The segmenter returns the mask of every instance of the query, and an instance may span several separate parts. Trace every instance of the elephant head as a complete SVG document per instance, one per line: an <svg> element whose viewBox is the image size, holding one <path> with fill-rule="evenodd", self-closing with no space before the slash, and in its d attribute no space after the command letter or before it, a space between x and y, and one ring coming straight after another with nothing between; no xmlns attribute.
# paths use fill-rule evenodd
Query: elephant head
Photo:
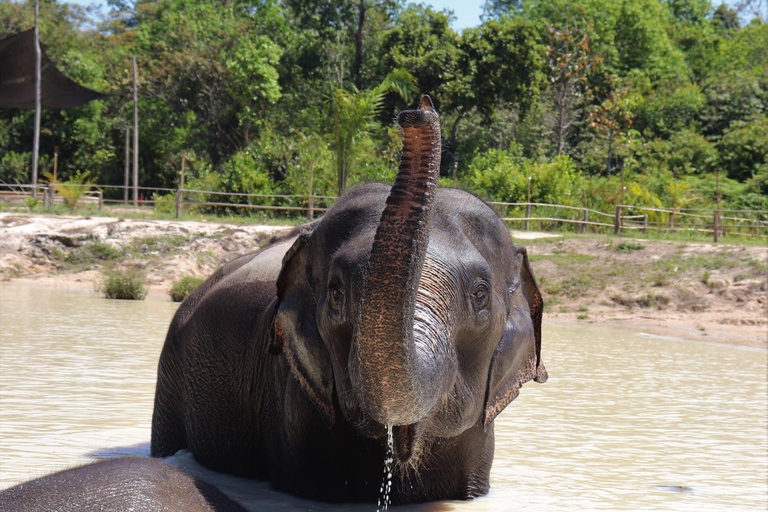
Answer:
<svg viewBox="0 0 768 512"><path fill-rule="evenodd" d="M396 456L401 463L417 461L429 439L454 437L480 422L487 430L497 415L517 396L520 386L530 379L543 383L548 377L540 356L542 300L524 249L513 244L507 228L491 208L472 195L456 189L437 189L441 140L439 118L427 96L417 110L402 112L397 119L403 130L403 152L396 180L391 189L378 183L355 188L321 219L308 227L285 255L277 284L278 292L275 337L296 379L330 426L341 417L366 437L384 437L385 425L392 425Z"/></svg>

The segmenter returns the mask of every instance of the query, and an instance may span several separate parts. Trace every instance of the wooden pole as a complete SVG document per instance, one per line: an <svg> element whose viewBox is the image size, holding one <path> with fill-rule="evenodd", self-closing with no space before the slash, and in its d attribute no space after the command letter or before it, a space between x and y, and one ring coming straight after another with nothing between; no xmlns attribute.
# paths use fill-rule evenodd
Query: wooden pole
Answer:
<svg viewBox="0 0 768 512"><path fill-rule="evenodd" d="M34 40L36 60L35 63L35 107L34 130L32 165L32 197L36 198L37 192L38 170L39 143L41 110L41 51L39 39L38 17L39 13L39 1L35 0L34 28Z"/></svg>
<svg viewBox="0 0 768 512"><path fill-rule="evenodd" d="M525 218L526 218L525 223L525 230L528 231L529 229L529 220L531 207L530 202L531 204L531 181L532 177L530 175L528 178L528 187L527 200Z"/></svg>
<svg viewBox="0 0 768 512"><path fill-rule="evenodd" d="M714 213L713 224L713 234L714 242L717 243L719 239L720 219L720 203L721 197L719 177L720 171L718 166L716 173L716 209Z"/></svg>
<svg viewBox="0 0 768 512"><path fill-rule="evenodd" d="M44 204L47 198L49 207L54 207L55 185L57 182L57 173L58 153L59 147L54 145L54 153L53 176L53 182L49 184L48 192L44 196Z"/></svg>
<svg viewBox="0 0 768 512"><path fill-rule="evenodd" d="M455 188L458 188L458 183L457 174L459 158L460 157L456 156L454 161L453 176L453 184Z"/></svg>
<svg viewBox="0 0 768 512"><path fill-rule="evenodd" d="M126 125L125 136L125 151L124 174L124 192L123 196L124 204L127 205L128 203L130 183L130 127Z"/></svg>
<svg viewBox="0 0 768 512"><path fill-rule="evenodd" d="M584 184L583 195L584 206L583 215L583 222L581 232L585 234L587 230L588 212L587 196L586 183Z"/></svg>
<svg viewBox="0 0 768 512"><path fill-rule="evenodd" d="M180 182L179 187L177 191L176 206L176 218L179 218L181 212L183 201L183 193L185 177L185 172L186 154L182 154L181 173L180 178Z"/></svg>
<svg viewBox="0 0 768 512"><path fill-rule="evenodd" d="M315 162L313 158L310 168L309 192L308 203L308 213L307 211L308 220L313 220L314 216L314 207L313 186Z"/></svg>
<svg viewBox="0 0 768 512"><path fill-rule="evenodd" d="M133 131L133 202L134 206L138 206L138 171L139 149L138 113L137 71L136 59L135 54L132 59L133 83L134 122Z"/></svg>
<svg viewBox="0 0 768 512"><path fill-rule="evenodd" d="M57 172L58 152L58 146L54 146L54 154L53 175L53 180L55 184L57 181Z"/></svg>

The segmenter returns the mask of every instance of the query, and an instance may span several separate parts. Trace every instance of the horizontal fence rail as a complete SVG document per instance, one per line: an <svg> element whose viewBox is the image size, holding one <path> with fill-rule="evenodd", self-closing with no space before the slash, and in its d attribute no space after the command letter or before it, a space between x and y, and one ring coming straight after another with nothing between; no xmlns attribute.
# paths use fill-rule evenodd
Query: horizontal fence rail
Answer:
<svg viewBox="0 0 768 512"><path fill-rule="evenodd" d="M711 236L717 242L721 236L768 238L768 210L752 210L669 208L618 204L611 213L580 206L522 202L489 202L504 221L513 227L521 225L527 231L535 223L537 231L572 229L580 233L613 231L615 234L640 231L645 234L650 231L675 233L686 232ZM136 205L176 214L177 219L184 211L207 212L230 211L234 209L294 212L305 212L308 219L313 219L316 212L325 212L338 197L319 195L259 194L213 191L188 188L137 187ZM50 185L0 184L0 202L36 205L40 200L31 198L33 189L41 194L44 207L67 203L69 199ZM104 191L119 191L134 188L121 185L81 185L64 183L65 190L76 190L80 186L88 189L81 194L72 193L78 203L97 205L99 209L105 204L115 208L133 204L133 197L129 202L124 194L108 194Z"/></svg>

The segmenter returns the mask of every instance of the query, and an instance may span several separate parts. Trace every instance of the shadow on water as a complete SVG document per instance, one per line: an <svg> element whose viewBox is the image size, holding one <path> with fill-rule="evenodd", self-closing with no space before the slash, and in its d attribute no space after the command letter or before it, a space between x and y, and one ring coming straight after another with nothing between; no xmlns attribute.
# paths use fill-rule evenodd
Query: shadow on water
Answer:
<svg viewBox="0 0 768 512"><path fill-rule="evenodd" d="M150 443L148 442L125 446L109 447L97 449L89 452L85 456L95 459L112 459L124 457L133 457L150 456Z"/></svg>

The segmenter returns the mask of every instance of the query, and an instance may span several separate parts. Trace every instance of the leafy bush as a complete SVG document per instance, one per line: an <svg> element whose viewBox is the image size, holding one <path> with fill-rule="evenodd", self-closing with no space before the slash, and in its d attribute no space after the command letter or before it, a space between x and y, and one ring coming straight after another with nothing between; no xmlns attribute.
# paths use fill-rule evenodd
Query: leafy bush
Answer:
<svg viewBox="0 0 768 512"><path fill-rule="evenodd" d="M0 159L0 183L25 183L29 182L29 168L31 157L31 153L18 153L14 151L7 151Z"/></svg>
<svg viewBox="0 0 768 512"><path fill-rule="evenodd" d="M175 212L176 204L176 193L160 194L156 192L152 195L153 207L153 211L156 213L161 213L170 214Z"/></svg>
<svg viewBox="0 0 768 512"><path fill-rule="evenodd" d="M31 197L28 197L24 199L26 205L29 209L30 211L34 210L34 209L40 202L39 200Z"/></svg>
<svg viewBox="0 0 768 512"><path fill-rule="evenodd" d="M145 276L139 271L135 269L123 270L118 270L114 269L103 272L103 282L101 290L107 299L136 300L142 300L146 297L147 291L145 284Z"/></svg>
<svg viewBox="0 0 768 512"><path fill-rule="evenodd" d="M582 196L584 183L580 172L576 170L573 160L567 156L558 156L547 162L523 157L520 147L514 144L509 151L491 149L486 153L477 155L470 163L462 184L466 188L481 195L487 199L500 202L526 202L530 175L531 195L531 202L570 205L579 204Z"/></svg>
<svg viewBox="0 0 768 512"><path fill-rule="evenodd" d="M735 122L722 138L719 145L722 166L728 170L729 177L742 181L756 176L760 169L768 165L768 116L764 116L752 122Z"/></svg>
<svg viewBox="0 0 768 512"><path fill-rule="evenodd" d="M173 302L181 302L191 293L204 282L204 278L195 276L185 276L173 283L169 292L170 297Z"/></svg>

